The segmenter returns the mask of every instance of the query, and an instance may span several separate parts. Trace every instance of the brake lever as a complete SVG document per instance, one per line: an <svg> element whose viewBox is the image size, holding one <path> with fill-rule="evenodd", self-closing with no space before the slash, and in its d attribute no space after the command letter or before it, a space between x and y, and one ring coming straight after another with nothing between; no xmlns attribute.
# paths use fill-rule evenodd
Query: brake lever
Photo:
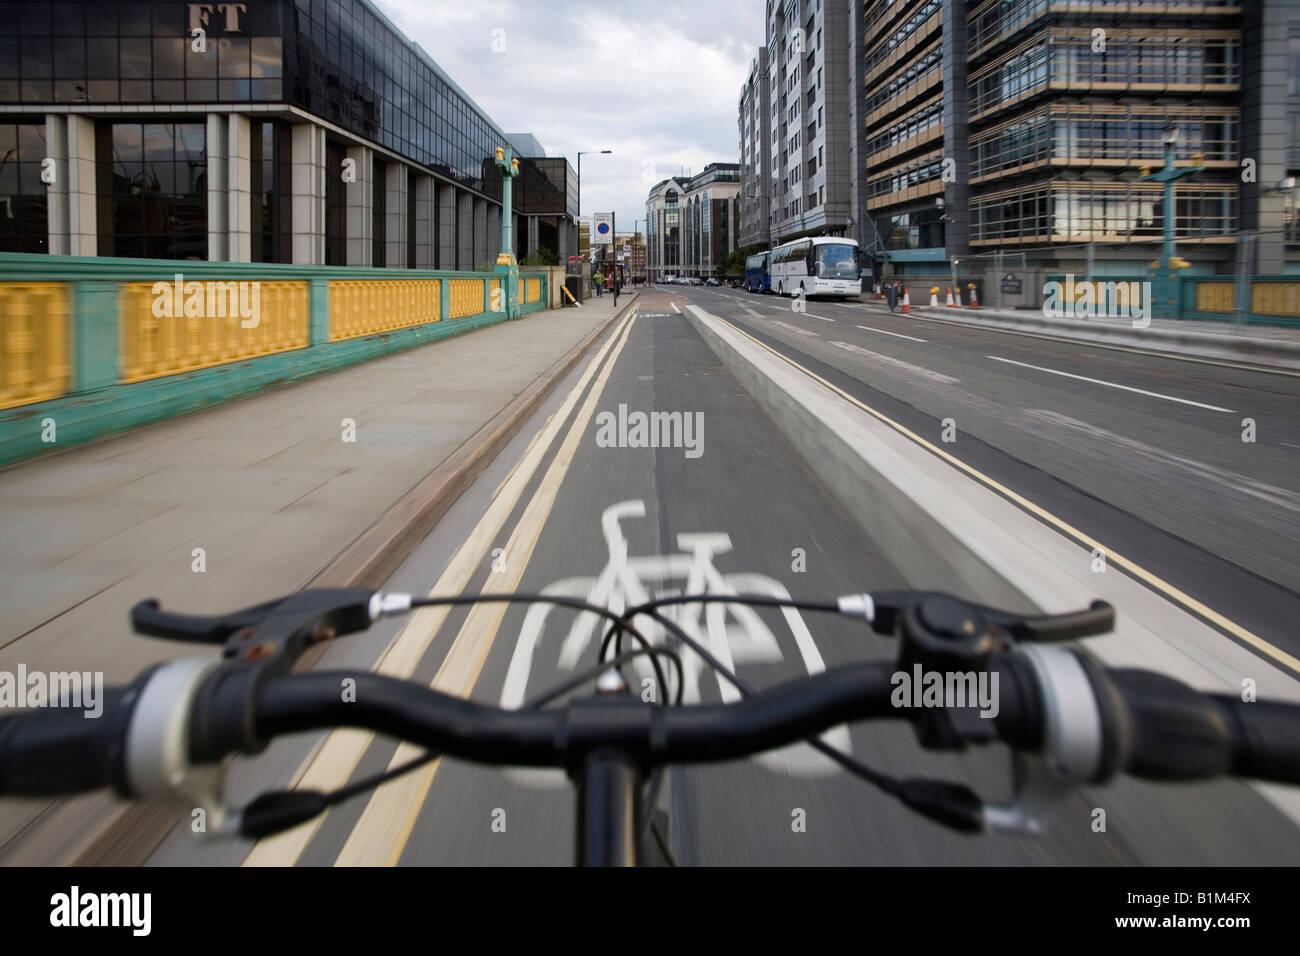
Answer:
<svg viewBox="0 0 1300 956"><path fill-rule="evenodd" d="M277 599L224 615L191 615L162 611L158 599L145 599L133 606L130 613L132 629L139 634L202 643L223 644L233 633L257 624L273 611L283 599Z"/></svg>

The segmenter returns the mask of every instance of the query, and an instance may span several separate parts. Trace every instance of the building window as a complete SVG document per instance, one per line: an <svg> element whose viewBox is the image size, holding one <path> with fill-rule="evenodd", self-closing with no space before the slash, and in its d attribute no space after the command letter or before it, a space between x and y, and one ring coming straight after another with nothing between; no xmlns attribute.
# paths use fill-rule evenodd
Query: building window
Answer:
<svg viewBox="0 0 1300 956"><path fill-rule="evenodd" d="M96 132L101 203L100 254L105 256L175 259L208 259L206 129L204 123L103 123Z"/></svg>
<svg viewBox="0 0 1300 956"><path fill-rule="evenodd" d="M41 162L47 155L44 121L38 123L0 124L0 252L48 253L47 186L41 181Z"/></svg>
<svg viewBox="0 0 1300 956"><path fill-rule="evenodd" d="M1300 95L1300 37L1292 37L1289 41L1289 61L1288 94L1293 95Z"/></svg>

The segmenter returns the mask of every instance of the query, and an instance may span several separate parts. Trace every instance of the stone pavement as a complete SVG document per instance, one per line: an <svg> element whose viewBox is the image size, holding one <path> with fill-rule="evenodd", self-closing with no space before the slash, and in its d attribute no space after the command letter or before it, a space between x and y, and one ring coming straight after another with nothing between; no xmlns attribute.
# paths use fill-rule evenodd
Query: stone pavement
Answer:
<svg viewBox="0 0 1300 956"><path fill-rule="evenodd" d="M127 610L142 598L156 597L167 607L199 613L246 606L302 587L418 483L471 439L585 339L608 324L615 314L609 295L579 307L545 311L405 351L0 470L0 669L104 671L106 683L121 682L152 661L194 651L193 646L133 636ZM355 442L343 440L348 419L355 423ZM620 311L635 297L622 295Z"/></svg>

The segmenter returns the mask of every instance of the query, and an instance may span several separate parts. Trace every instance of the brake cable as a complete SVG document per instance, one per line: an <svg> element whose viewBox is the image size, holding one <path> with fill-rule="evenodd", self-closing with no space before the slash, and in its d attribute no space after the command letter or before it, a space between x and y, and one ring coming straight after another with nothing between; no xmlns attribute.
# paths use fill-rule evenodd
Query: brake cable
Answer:
<svg viewBox="0 0 1300 956"><path fill-rule="evenodd" d="M398 778L438 758L440 753L429 750L403 764L325 793L318 790L281 790L264 792L253 799L241 810L241 835L258 839L278 833L311 819L332 806ZM488 594L490 595L411 598L410 608L469 605L490 602L521 603L550 603L596 614L613 620L619 627L620 636L625 629L642 647L623 654L614 662L607 662L525 704L522 709L538 709L569 690L598 676L622 661L648 655L661 683L667 686L658 658L663 656L673 660L681 685L683 672L680 657L669 648L655 648L633 624L621 622L616 613L579 600L558 596L522 594Z"/></svg>

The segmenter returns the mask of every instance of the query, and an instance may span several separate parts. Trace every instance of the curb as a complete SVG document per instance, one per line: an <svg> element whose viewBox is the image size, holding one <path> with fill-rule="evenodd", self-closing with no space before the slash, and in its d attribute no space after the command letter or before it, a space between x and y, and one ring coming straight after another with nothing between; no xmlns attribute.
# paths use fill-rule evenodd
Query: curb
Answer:
<svg viewBox="0 0 1300 956"><path fill-rule="evenodd" d="M639 294L634 292L617 312L582 339L466 441L306 583L302 587L377 587L402 563L485 468L499 455L560 381L578 364L584 355L635 302ZM142 866L177 823L174 809L157 803L123 802L101 792L55 802L12 839L3 866ZM45 850L59 845L63 858L34 860L23 857L24 842ZM318 645L299 658L294 671L310 670L327 647ZM69 833L89 834L73 843L66 838Z"/></svg>
<svg viewBox="0 0 1300 956"><path fill-rule="evenodd" d="M1108 667L1138 667L1155 670L1195 687L1217 693L1237 693L1244 675L1257 679L1261 695L1300 702L1300 686L1285 655L1270 660L1226 636L1161 587L1159 579L1145 580L1123 573L1099 574L1092 570L1092 546L1100 544L1030 501L1009 500L985 477L963 465L960 454L951 455L880 413L859 404L723 320L694 305L686 309L690 324L763 410L850 519L884 550L910 587L959 593L983 603L1052 612L1074 610L1100 597L1118 609L1112 634L1088 638L1082 646ZM1273 802L1300 823L1300 801L1289 798Z"/></svg>
<svg viewBox="0 0 1300 956"><path fill-rule="evenodd" d="M1031 331L1075 341L1125 345L1156 353L1182 354L1172 346L1184 346L1183 352L1222 358L1249 358L1264 364L1293 367L1300 364L1300 342L1245 336L1239 338L1192 330L1149 329L1141 331L1121 327L1093 326L1086 331L1042 318L997 316L993 317L957 316L945 309L935 309L925 306L914 310L928 318L941 319L965 326Z"/></svg>

